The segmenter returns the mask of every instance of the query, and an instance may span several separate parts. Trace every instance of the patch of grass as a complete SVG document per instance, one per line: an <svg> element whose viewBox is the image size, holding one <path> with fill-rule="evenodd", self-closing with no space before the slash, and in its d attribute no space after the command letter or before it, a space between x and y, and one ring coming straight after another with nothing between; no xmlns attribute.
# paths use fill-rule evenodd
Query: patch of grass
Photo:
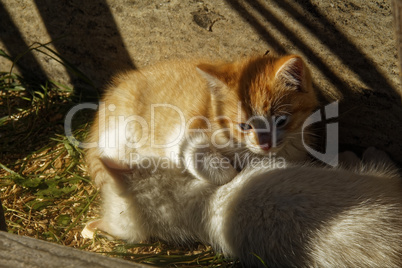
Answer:
<svg viewBox="0 0 402 268"><path fill-rule="evenodd" d="M98 194L85 172L85 168L82 157L83 153L81 149L70 144L64 134L63 124L64 114L75 104L73 89L49 81L44 84L30 84L17 74L10 72L0 72L0 168L0 190L9 232L20 234L71 246L80 246L80 241L74 238L82 227L81 222L88 213L90 206L95 200ZM82 114L82 118L77 118L78 125L74 132L80 139L84 139L89 125L85 122ZM0 51L0 55L7 59L12 60L4 51Z"/></svg>
<svg viewBox="0 0 402 268"><path fill-rule="evenodd" d="M111 241L96 235L94 239L84 239L80 235L85 223L100 216L100 200L98 191L92 183L86 171L82 150L69 142L64 133L64 118L69 109L80 102L73 89L53 81L48 81L43 84L34 84L9 70L0 73L0 192L9 232L44 240L84 250L157 266L196 267L206 266L215 267L235 267L237 263L216 254L208 246L196 245L189 247L170 246L159 242L148 244L127 244L121 241ZM83 111L74 117L74 136L80 141L85 139L89 129L89 120L93 115L93 111ZM89 84L87 77L46 45L35 44L29 49L41 52L57 60ZM16 59L12 59L4 51L0 50L0 56L15 63Z"/></svg>

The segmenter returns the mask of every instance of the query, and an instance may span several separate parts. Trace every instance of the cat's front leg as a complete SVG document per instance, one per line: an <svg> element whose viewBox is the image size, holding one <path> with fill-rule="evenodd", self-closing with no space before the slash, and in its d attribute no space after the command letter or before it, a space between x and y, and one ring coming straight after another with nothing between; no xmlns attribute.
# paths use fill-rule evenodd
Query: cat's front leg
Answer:
<svg viewBox="0 0 402 268"><path fill-rule="evenodd" d="M208 142L204 136L200 136L196 137L192 137L191 141L186 144L182 149L182 161L185 169L194 176L211 182L218 185L222 185L232 180L238 173L236 169L232 165L229 158L226 157L221 154Z"/></svg>

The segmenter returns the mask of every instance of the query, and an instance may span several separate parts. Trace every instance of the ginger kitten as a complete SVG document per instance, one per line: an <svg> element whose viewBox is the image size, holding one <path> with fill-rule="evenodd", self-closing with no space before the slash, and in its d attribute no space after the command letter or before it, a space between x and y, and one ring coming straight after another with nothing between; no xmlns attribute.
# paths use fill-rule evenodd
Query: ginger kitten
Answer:
<svg viewBox="0 0 402 268"><path fill-rule="evenodd" d="M158 156L165 164L186 165L187 171L196 176L220 185L229 182L246 164L245 157L282 157L287 161L301 161L307 156L302 143L301 127L304 121L317 107L318 103L312 85L310 73L306 65L299 56L291 55L283 57L265 56L248 58L229 63L222 62L188 61L167 62L126 73L116 78L103 97L100 108L90 133L90 141L97 145L87 150L87 161L91 175L99 186L110 178L100 160L101 157L112 159L117 168L135 164L145 164ZM206 143L200 144L198 139L200 132L208 138ZM211 161L218 162L218 165L211 165Z"/></svg>

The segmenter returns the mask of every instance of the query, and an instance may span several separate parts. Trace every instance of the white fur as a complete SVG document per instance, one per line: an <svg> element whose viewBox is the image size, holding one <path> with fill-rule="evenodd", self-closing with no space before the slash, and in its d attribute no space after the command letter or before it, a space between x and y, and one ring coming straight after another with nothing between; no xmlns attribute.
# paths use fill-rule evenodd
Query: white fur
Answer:
<svg viewBox="0 0 402 268"><path fill-rule="evenodd" d="M184 142L181 148L184 166L185 169L196 178L201 178L207 181L209 181L217 185L221 185L226 183L233 179L238 173L236 169L232 165L229 158L225 157L220 153L211 145L207 136L201 135L192 137Z"/></svg>
<svg viewBox="0 0 402 268"><path fill-rule="evenodd" d="M181 145L184 133L183 134L182 128L184 128L184 125L181 126L179 125L175 126L172 126L170 133L168 134L167 143L169 144L165 149L165 155L169 156L173 162L174 161L177 164L181 163L180 162L180 158L179 160L180 154L180 145Z"/></svg>
<svg viewBox="0 0 402 268"><path fill-rule="evenodd" d="M101 133L99 140L99 155L110 158L115 159L119 159L119 150L123 145L124 147L124 141L122 142L118 134L117 128L111 127L109 129L104 132Z"/></svg>
<svg viewBox="0 0 402 268"><path fill-rule="evenodd" d="M128 173L111 168L109 159L107 168L114 179L103 186L104 216L99 228L119 238L134 242L153 237L175 243L198 241L211 244L215 249L229 256L237 257L247 266L264 266L253 254L259 255L269 267L355 267L360 265L374 267L394 267L402 264L402 188L399 176L394 173L378 171L368 172L351 171L340 169L309 166L289 166L284 169L247 169L243 171L231 181L221 186L192 176L178 168L152 172L148 169L135 169Z"/></svg>

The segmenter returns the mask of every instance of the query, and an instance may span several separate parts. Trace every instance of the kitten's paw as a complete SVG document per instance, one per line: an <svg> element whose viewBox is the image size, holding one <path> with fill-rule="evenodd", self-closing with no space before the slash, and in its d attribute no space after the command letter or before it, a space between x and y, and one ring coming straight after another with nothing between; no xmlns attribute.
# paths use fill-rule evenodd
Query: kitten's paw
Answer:
<svg viewBox="0 0 402 268"><path fill-rule="evenodd" d="M209 153L198 153L189 157L187 163L186 167L187 171L197 178L206 180L218 185L222 185L232 180L238 173L236 169L231 165L229 159L224 157L219 154L213 153L207 152Z"/></svg>
<svg viewBox="0 0 402 268"><path fill-rule="evenodd" d="M350 151L346 151L339 154L339 163L342 167L351 168L355 167L359 167L361 163L361 161L358 156L354 153Z"/></svg>
<svg viewBox="0 0 402 268"><path fill-rule="evenodd" d="M93 239L95 235L95 233L101 236L105 237L109 240L114 240L114 237L113 237L105 232L106 231L102 230L102 220L101 219L95 220L94 220L87 223L81 233L82 238Z"/></svg>
<svg viewBox="0 0 402 268"><path fill-rule="evenodd" d="M374 147L368 147L364 152L362 157L362 161L365 163L374 163L378 162L390 164L394 164L392 160L390 158L385 152Z"/></svg>
<svg viewBox="0 0 402 268"><path fill-rule="evenodd" d="M97 228L101 221L101 220L97 219L99 220L94 220L87 223L81 233L81 236L84 238L92 239L94 236Z"/></svg>
<svg viewBox="0 0 402 268"><path fill-rule="evenodd" d="M230 159L224 156L215 149L208 139L207 135L193 135L181 148L183 156L183 165L187 171L197 178L198 178L213 182L214 184L221 185L231 181L238 173L236 169L230 164Z"/></svg>
<svg viewBox="0 0 402 268"><path fill-rule="evenodd" d="M222 185L227 183L231 181L235 177L236 177L238 173L237 171L232 165L228 164L227 166L225 165L215 168L210 168L209 171L209 180L213 181L214 183L218 185Z"/></svg>
<svg viewBox="0 0 402 268"><path fill-rule="evenodd" d="M223 156L218 153L214 153L212 154L207 154L203 155L203 160L197 168L197 172L201 177L214 183L214 184L221 185L225 184L232 180L236 175L237 177L238 172L231 164L229 159Z"/></svg>

